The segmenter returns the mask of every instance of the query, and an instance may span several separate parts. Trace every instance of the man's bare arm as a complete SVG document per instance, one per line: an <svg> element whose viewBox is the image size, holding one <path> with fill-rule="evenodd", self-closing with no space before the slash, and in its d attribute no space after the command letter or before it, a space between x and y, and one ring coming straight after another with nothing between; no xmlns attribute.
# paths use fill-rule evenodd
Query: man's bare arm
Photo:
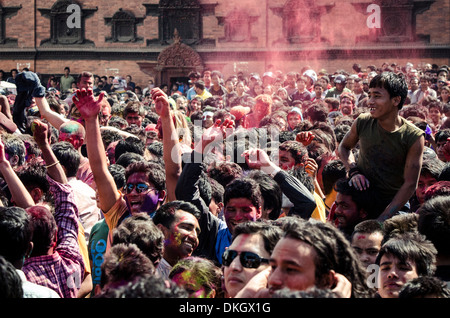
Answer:
<svg viewBox="0 0 450 318"><path fill-rule="evenodd" d="M378 218L381 222L391 217L397 213L406 203L411 197L416 189L420 174L423 159L422 156L424 148L424 137L422 136L415 142L408 152L405 164L404 175L404 182L403 184L391 202L386 208L383 212Z"/></svg>

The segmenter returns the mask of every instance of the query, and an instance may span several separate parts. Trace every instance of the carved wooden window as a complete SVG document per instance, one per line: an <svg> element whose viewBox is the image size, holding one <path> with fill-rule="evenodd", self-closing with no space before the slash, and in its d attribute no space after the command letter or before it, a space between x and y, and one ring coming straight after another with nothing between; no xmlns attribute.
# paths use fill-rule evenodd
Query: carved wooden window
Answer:
<svg viewBox="0 0 450 318"><path fill-rule="evenodd" d="M106 39L106 41L117 42L135 42L140 41L143 39L137 36L137 25L141 23L144 18L136 18L133 13L119 9L113 16L112 18L105 18L106 25L111 25L111 37Z"/></svg>
<svg viewBox="0 0 450 318"><path fill-rule="evenodd" d="M161 13L159 26L160 28L160 36L162 41L165 42L172 40L175 29L177 29L180 37L186 43L192 44L198 42L201 38L202 34L201 33L201 8L197 0L162 0L159 5L159 9Z"/></svg>

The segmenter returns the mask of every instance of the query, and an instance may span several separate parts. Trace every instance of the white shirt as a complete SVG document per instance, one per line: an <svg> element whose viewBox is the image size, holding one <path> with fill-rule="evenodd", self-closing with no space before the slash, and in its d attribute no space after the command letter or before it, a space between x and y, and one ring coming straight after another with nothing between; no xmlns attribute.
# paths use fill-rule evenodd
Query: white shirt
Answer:
<svg viewBox="0 0 450 318"><path fill-rule="evenodd" d="M61 298L55 291L47 287L43 286L27 281L26 277L23 271L18 269L16 269L16 270L20 277L23 283L22 285L23 293L23 298Z"/></svg>

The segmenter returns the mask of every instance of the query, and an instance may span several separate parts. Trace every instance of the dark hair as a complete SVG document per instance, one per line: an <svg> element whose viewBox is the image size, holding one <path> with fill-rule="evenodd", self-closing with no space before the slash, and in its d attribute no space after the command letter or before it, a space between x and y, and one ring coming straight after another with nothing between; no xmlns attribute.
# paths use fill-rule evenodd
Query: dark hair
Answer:
<svg viewBox="0 0 450 318"><path fill-rule="evenodd" d="M275 246L281 237L283 233L280 227L277 226L266 220L260 219L261 220L240 223L236 226L233 232L233 236L232 240L235 241L236 237L242 234L260 234L263 240L264 248L269 254L271 254Z"/></svg>
<svg viewBox="0 0 450 318"><path fill-rule="evenodd" d="M152 183L158 191L166 190L165 175L165 171L163 167L159 164L154 162L147 162L136 162L127 167L125 173L126 180L134 173L140 172L144 172L148 177L148 181Z"/></svg>
<svg viewBox="0 0 450 318"><path fill-rule="evenodd" d="M378 217L381 212L383 212L376 208L377 196L370 186L365 190L359 190L353 186L349 185L349 179L345 178L341 178L336 182L334 187L335 191L345 195L351 196L352 201L356 204L357 208L360 210L362 209L368 213L368 217L366 218L372 219Z"/></svg>
<svg viewBox="0 0 450 318"><path fill-rule="evenodd" d="M139 139L134 137L127 137L127 138L119 140L115 148L115 158L116 162L117 160L123 153L130 152L136 153L142 156L144 155L145 150L145 146L143 142Z"/></svg>
<svg viewBox="0 0 450 318"><path fill-rule="evenodd" d="M93 73L86 71L84 71L80 73L77 78L77 83L80 83L82 78L84 77L88 77L90 78L94 76Z"/></svg>
<svg viewBox="0 0 450 318"><path fill-rule="evenodd" d="M450 298L450 289L447 287L447 283L436 277L432 276L420 276L409 281L405 283L399 293L399 298L404 298L408 299L415 298Z"/></svg>
<svg viewBox="0 0 450 318"><path fill-rule="evenodd" d="M387 90L391 99L395 97L400 96L400 101L398 105L398 110L402 109L404 103L407 96L408 91L408 87L405 79L402 74L396 74L392 72L383 72L383 73L375 76L371 81L368 88L383 88Z"/></svg>
<svg viewBox="0 0 450 318"><path fill-rule="evenodd" d="M22 285L23 283L21 278L13 265L3 257L0 254L0 298L5 299L19 298L23 298L23 289Z"/></svg>
<svg viewBox="0 0 450 318"><path fill-rule="evenodd" d="M112 246L122 243L129 244L135 244L153 263L156 268L162 257L164 246L164 236L162 232L154 223L150 216L144 213L139 213L126 218L118 227L113 230Z"/></svg>
<svg viewBox="0 0 450 318"><path fill-rule="evenodd" d="M384 236L383 222L381 222L375 219L368 219L370 220L365 220L355 225L354 230L352 234L352 238L355 233L371 233L369 234L375 233L379 233Z"/></svg>
<svg viewBox="0 0 450 318"><path fill-rule="evenodd" d="M316 251L315 267L316 287L320 288L327 287L330 283L328 280L329 276L328 273L332 270L345 276L351 282L352 288L352 298L372 298L373 293L366 284L366 273L357 255L346 238L333 224L316 221L308 221L298 218L294 218L289 222L284 224L283 228L284 232L284 237L299 240L311 246Z"/></svg>
<svg viewBox="0 0 450 318"><path fill-rule="evenodd" d="M125 168L131 165L132 163L145 161L145 158L141 155L137 153L133 152L124 152L126 153L122 153L116 160L115 163L124 167Z"/></svg>
<svg viewBox="0 0 450 318"><path fill-rule="evenodd" d="M215 179L209 178L207 179L209 180L211 187L211 199L215 199L213 200L217 203L223 202L224 191L225 191L223 186L217 181Z"/></svg>
<svg viewBox="0 0 450 318"><path fill-rule="evenodd" d="M12 156L16 155L18 156L18 160L17 165L19 166L24 164L25 162L26 148L24 143L22 139L15 135L9 134L5 134L2 138L3 140L5 153L12 157Z"/></svg>
<svg viewBox="0 0 450 318"><path fill-rule="evenodd" d="M293 140L288 140L279 145L279 150L286 151L290 153L294 159L295 161L295 165L299 164L304 163L307 158L308 160L308 152L306 147L301 143L297 141Z"/></svg>
<svg viewBox="0 0 450 318"><path fill-rule="evenodd" d="M74 177L76 176L80 165L81 156L77 150L73 146L71 143L64 141L51 144L51 148L55 155L58 160L65 169L66 174L67 178Z"/></svg>
<svg viewBox="0 0 450 318"><path fill-rule="evenodd" d="M269 219L273 220L277 219L280 215L282 206L282 192L280 187L277 182L274 181L272 177L263 172L259 170L253 170L247 177L254 179L259 185L260 189L263 199L263 210L270 210L268 217Z"/></svg>
<svg viewBox="0 0 450 318"><path fill-rule="evenodd" d="M131 281L137 277L146 274L155 274L155 268L151 260L134 244L127 244L121 243L111 247L105 257L104 261L101 266L101 273L100 286L103 288L109 285L113 287L124 284L124 282Z"/></svg>
<svg viewBox="0 0 450 318"><path fill-rule="evenodd" d="M225 187L224 198L224 206L226 207L229 201L234 198L245 198L249 199L256 208L262 207L263 200L260 188L257 182L253 179L246 177L242 177L244 178L239 178L234 180Z"/></svg>
<svg viewBox="0 0 450 318"><path fill-rule="evenodd" d="M213 179L214 179L218 182L225 188L227 184L237 178L242 177L243 173L243 169L236 163L232 162L221 162L217 163L215 162L209 166L207 170L208 176Z"/></svg>
<svg viewBox="0 0 450 318"><path fill-rule="evenodd" d="M437 158L428 158L423 160L421 169L420 174L421 176L425 175L429 175L433 178L437 180L444 167L445 163L439 159Z"/></svg>
<svg viewBox="0 0 450 318"><path fill-rule="evenodd" d="M49 249L53 243L56 239L57 229L57 225L53 215L45 206L36 205L25 209L30 216L31 221L33 225L33 234L32 238L33 244L33 248L31 256L37 256L46 255Z"/></svg>
<svg viewBox="0 0 450 318"><path fill-rule="evenodd" d="M123 118L126 118L128 114L132 113L136 113L140 116L144 116L145 115L145 111L143 106L140 102L136 101L131 101L127 103L123 111Z"/></svg>
<svg viewBox="0 0 450 318"><path fill-rule="evenodd" d="M108 170L111 174L114 180L117 189L122 189L126 184L125 172L125 168L123 166L116 164L112 164L108 166Z"/></svg>
<svg viewBox="0 0 450 318"><path fill-rule="evenodd" d="M450 237L450 196L437 196L428 200L421 206L417 212L419 216L418 219L418 231L422 234L426 236L426 238L432 242L439 253L439 255L450 255L450 247L449 243Z"/></svg>
<svg viewBox="0 0 450 318"><path fill-rule="evenodd" d="M176 219L175 214L177 210L181 210L190 213L199 220L201 215L201 213L196 206L189 202L179 200L175 200L164 204L156 211L152 221L157 225L160 224L169 229L173 223Z"/></svg>
<svg viewBox="0 0 450 318"><path fill-rule="evenodd" d="M185 289L178 286L172 280L167 280L162 277L151 274L144 274L122 285L115 288L110 288L104 291L99 295L94 298L171 298L188 298L188 293Z"/></svg>
<svg viewBox="0 0 450 318"><path fill-rule="evenodd" d="M381 258L386 254L394 256L403 262L410 260L414 262L416 266L417 274L420 276L433 276L436 268L435 263L437 251L431 242L425 239L425 236L418 233L404 233L390 238L387 242L383 244L376 259L376 264L380 265Z"/></svg>
<svg viewBox="0 0 450 318"><path fill-rule="evenodd" d="M23 208L17 207L0 207L0 239L2 243L0 245L0 255L4 257L9 261L13 263L24 258L29 247L31 241L33 230L33 225L28 214Z"/></svg>
<svg viewBox="0 0 450 318"><path fill-rule="evenodd" d="M346 177L346 169L344 163L339 159L335 159L337 160L332 160L327 163L324 167L322 171L322 178L323 190L325 195L330 194L333 189L336 182L340 179Z"/></svg>
<svg viewBox="0 0 450 318"><path fill-rule="evenodd" d="M19 178L27 189L30 191L34 188L40 188L44 196L44 201L51 202L53 201L53 197L51 192L49 191L50 185L47 179L47 170L41 162L33 161L29 163L18 168L16 172Z"/></svg>

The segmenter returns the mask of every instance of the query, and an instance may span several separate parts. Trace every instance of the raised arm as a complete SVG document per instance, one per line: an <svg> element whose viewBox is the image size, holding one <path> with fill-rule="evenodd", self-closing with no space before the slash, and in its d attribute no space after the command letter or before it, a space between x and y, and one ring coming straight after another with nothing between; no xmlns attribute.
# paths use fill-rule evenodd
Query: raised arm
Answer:
<svg viewBox="0 0 450 318"><path fill-rule="evenodd" d="M181 162L181 147L178 139L178 135L173 122L170 110L170 105L166 94L160 88L154 88L151 92L151 96L155 103L155 110L161 119L163 138L163 159L165 163L166 182L167 194L167 200L168 202L176 200L175 189L182 169Z"/></svg>
<svg viewBox="0 0 450 318"><path fill-rule="evenodd" d="M59 130L60 125L68 120L57 113L51 109L45 97L46 88L41 84L39 77L35 73L28 71L19 73L16 77L16 84L18 92L25 92L35 99L36 104L42 117L46 119L53 126Z"/></svg>
<svg viewBox="0 0 450 318"><path fill-rule="evenodd" d="M250 149L243 152L243 155L248 165L252 169L259 169L272 177L278 184L283 192L294 205L294 209L292 214L298 215L305 219L309 219L316 207L315 199L313 195L298 179L287 173L280 168L273 162L270 159L267 153L261 149Z"/></svg>
<svg viewBox="0 0 450 318"><path fill-rule="evenodd" d="M92 90L81 89L77 91L73 98L73 101L80 112L81 116L85 121L86 138L87 152L91 168L98 191L100 206L101 210L105 213L110 210L115 203L120 198L120 194L117 190L114 180L108 169L107 159L104 146L102 141L98 116L101 109L101 104L105 93L101 93L97 100L94 96Z"/></svg>
<svg viewBox="0 0 450 318"><path fill-rule="evenodd" d="M25 209L35 204L33 199L31 195L25 187L13 169L10 163L6 158L5 153L4 142L0 139L0 172L8 185L12 198L16 206L21 207Z"/></svg>
<svg viewBox="0 0 450 318"><path fill-rule="evenodd" d="M62 184L68 183L67 177L61 165L54 154L51 148L49 141L49 131L48 125L38 120L34 120L31 126L33 136L42 153L42 158L45 162L47 170L47 174L54 180Z"/></svg>
<svg viewBox="0 0 450 318"><path fill-rule="evenodd" d="M45 97L34 97L35 101L40 113L41 117L46 119L51 125L57 129L64 123L69 121L69 119L64 117L51 109Z"/></svg>

